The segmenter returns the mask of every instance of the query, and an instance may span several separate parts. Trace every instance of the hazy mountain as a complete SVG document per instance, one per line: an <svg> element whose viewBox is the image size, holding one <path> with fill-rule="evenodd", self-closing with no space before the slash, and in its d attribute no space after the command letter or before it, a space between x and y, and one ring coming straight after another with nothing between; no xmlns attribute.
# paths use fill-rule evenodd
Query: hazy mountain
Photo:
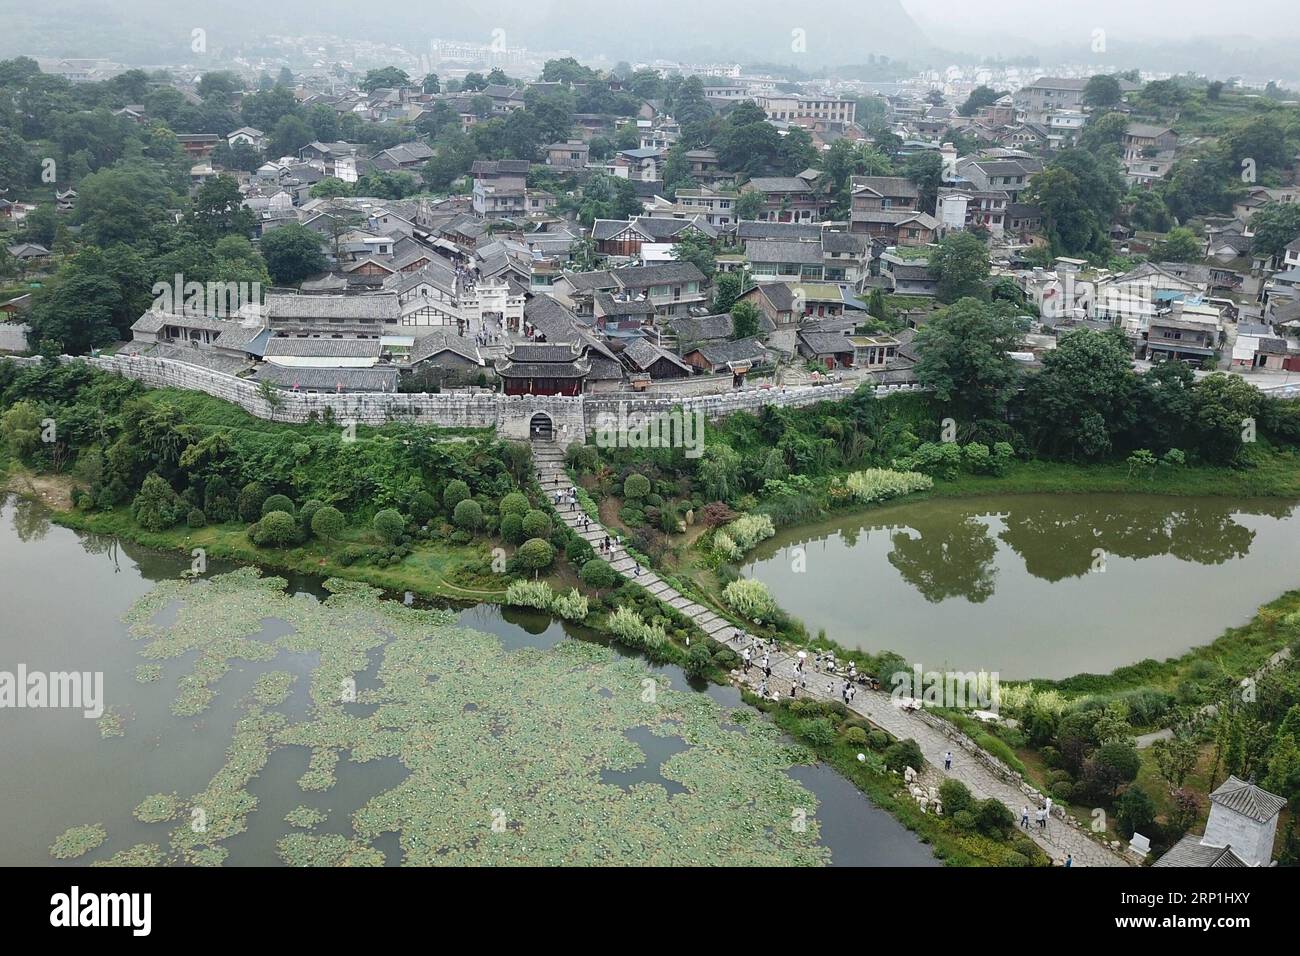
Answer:
<svg viewBox="0 0 1300 956"><path fill-rule="evenodd" d="M191 30L204 28L211 51L256 43L268 34L300 35L332 32L344 37L395 42L417 53L434 37L490 43L494 30L504 30L507 44L539 49L566 49L590 58L642 60L657 56L797 63L804 59L831 64L861 62L870 54L887 54L899 60L928 47L928 41L898 0L823 0L803 6L785 0L749 0L741 5L700 3L693 0L496 0L490 3L443 0L412 5L401 4L361 6L341 0L225 0L219 5L193 0L55 0L34 5L22 0L0 0L0 21L6 25L0 40L0 56L21 53L108 58L153 63L190 59Z"/></svg>

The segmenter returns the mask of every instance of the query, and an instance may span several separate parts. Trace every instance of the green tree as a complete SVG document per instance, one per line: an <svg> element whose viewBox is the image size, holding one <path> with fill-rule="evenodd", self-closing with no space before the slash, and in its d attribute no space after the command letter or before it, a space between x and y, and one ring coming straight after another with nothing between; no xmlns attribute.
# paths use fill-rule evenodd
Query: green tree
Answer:
<svg viewBox="0 0 1300 956"><path fill-rule="evenodd" d="M1174 227L1156 245L1153 256L1157 261L1180 262L1199 262L1203 257L1203 242L1192 229L1184 227Z"/></svg>
<svg viewBox="0 0 1300 956"><path fill-rule="evenodd" d="M166 480L154 472L150 472L145 478L139 493L132 502L132 514L136 522L147 531L162 531L176 524L187 510L171 486Z"/></svg>
<svg viewBox="0 0 1300 956"><path fill-rule="evenodd" d="M731 312L733 323L732 339L737 340L755 336L759 333L762 314L755 305L747 301L738 301L733 304Z"/></svg>
<svg viewBox="0 0 1300 956"><path fill-rule="evenodd" d="M383 88L401 88L410 85L410 77L406 72L392 66L368 70L361 84L362 88L368 92Z"/></svg>
<svg viewBox="0 0 1300 956"><path fill-rule="evenodd" d="M716 270L716 261L712 242L706 237L691 230L677 238L671 248L671 255L675 260L693 263L704 275L707 280L711 280Z"/></svg>
<svg viewBox="0 0 1300 956"><path fill-rule="evenodd" d="M741 193L735 203L735 210L738 221L743 220L753 221L759 219L764 209L764 195L756 190L749 190Z"/></svg>
<svg viewBox="0 0 1300 956"><path fill-rule="evenodd" d="M981 85L973 90L963 104L958 109L959 116L972 117L981 109L994 103L1006 94L997 91L986 85Z"/></svg>
<svg viewBox="0 0 1300 956"><path fill-rule="evenodd" d="M591 558L582 565L579 576L581 581L590 588L599 592L612 587L617 579L617 574L607 562L598 558Z"/></svg>
<svg viewBox="0 0 1300 956"><path fill-rule="evenodd" d="M1110 454L1117 440L1134 426L1137 418L1137 377L1132 368L1132 349L1121 332L1098 333L1079 328L1060 337L1057 348L1044 355L1042 372L1030 381L1026 395L1026 405L1031 434L1038 446L1052 454L1097 459Z"/></svg>
<svg viewBox="0 0 1300 956"><path fill-rule="evenodd" d="M1153 800L1141 787L1134 785L1127 788L1116 803L1116 815L1121 833L1130 839L1134 833L1146 828L1155 821L1156 808Z"/></svg>
<svg viewBox="0 0 1300 956"><path fill-rule="evenodd" d="M296 541L299 536L299 527L293 516L283 511L271 511L260 519L250 531L255 544L260 546L283 547Z"/></svg>
<svg viewBox="0 0 1300 956"><path fill-rule="evenodd" d="M531 538L519 546L515 556L520 566L526 570L533 571L535 576L539 572L551 566L555 555L554 549L549 542L540 538Z"/></svg>
<svg viewBox="0 0 1300 956"><path fill-rule="evenodd" d="M483 525L483 516L482 509L478 502L471 499L466 499L457 503L453 511L453 523L460 529L471 532L477 531Z"/></svg>
<svg viewBox="0 0 1300 956"><path fill-rule="evenodd" d="M1018 348L1023 334L1005 304L988 304L972 298L960 300L940 313L919 330L913 342L919 358L915 367L919 383L933 390L939 402L952 404L969 420L993 417L1003 409L1015 387L1019 372L1008 353Z"/></svg>
<svg viewBox="0 0 1300 956"><path fill-rule="evenodd" d="M294 284L325 269L328 264L322 249L322 238L315 232L297 223L291 223L277 228L264 235L261 241L261 250L271 277L278 284Z"/></svg>
<svg viewBox="0 0 1300 956"><path fill-rule="evenodd" d="M712 304L712 313L719 314L730 312L740 295L745 291L744 287L745 283L744 273L739 271L730 271L716 274L714 281L714 296Z"/></svg>
<svg viewBox="0 0 1300 956"><path fill-rule="evenodd" d="M1268 256L1275 267L1280 263L1288 244L1300 237L1300 204L1270 202L1253 213L1250 218L1250 227L1254 234L1252 252L1256 255Z"/></svg>
<svg viewBox="0 0 1300 956"><path fill-rule="evenodd" d="M402 514L394 509L383 509L376 513L372 521L372 526L375 532L387 543L395 545L405 531L406 520Z"/></svg>
<svg viewBox="0 0 1300 956"><path fill-rule="evenodd" d="M983 240L966 231L958 231L944 238L930 260L930 269L938 278L937 296L941 302L951 303L965 297L987 298L986 283L990 274L990 260L987 247Z"/></svg>
<svg viewBox="0 0 1300 956"><path fill-rule="evenodd" d="M1122 100L1122 90L1118 80L1115 76L1099 74L1091 77L1085 87L1082 96L1083 105L1096 109L1117 106Z"/></svg>

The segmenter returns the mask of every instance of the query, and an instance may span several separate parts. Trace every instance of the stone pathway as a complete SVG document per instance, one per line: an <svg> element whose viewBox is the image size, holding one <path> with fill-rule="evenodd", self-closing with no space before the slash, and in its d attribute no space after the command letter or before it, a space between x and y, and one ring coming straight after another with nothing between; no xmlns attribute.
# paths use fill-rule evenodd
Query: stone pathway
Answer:
<svg viewBox="0 0 1300 956"><path fill-rule="evenodd" d="M860 687L849 708L898 739L914 739L932 768L923 774L923 784L946 776L963 781L977 799L995 797L1007 806L1019 823L1022 806L1034 804L1016 785L999 777L957 744L955 727L951 735L895 705L889 694ZM754 646L755 641L712 610L680 594L645 566L640 569L616 537L593 518L585 531L582 522L588 517L579 505L554 505L553 496L551 502L563 522L595 546L607 536L614 542L612 553L596 552L623 577L644 587L647 591L691 619L708 636L740 653L745 647ZM1128 866L1130 862L1063 818L1054 815L1043 831L1032 822L1028 833L1058 865L1071 853L1075 866ZM558 443L534 441L532 447L538 484L549 497L574 485L565 468L563 448ZM845 679L812 670L811 658L805 665L808 686L798 696L840 701ZM787 696L796 672L796 656L774 648L768 656L773 675L768 690ZM737 672L737 680L755 690L763 675L755 663L748 675ZM953 768L943 771L944 754L953 752ZM756 648L753 656L756 663L764 653Z"/></svg>

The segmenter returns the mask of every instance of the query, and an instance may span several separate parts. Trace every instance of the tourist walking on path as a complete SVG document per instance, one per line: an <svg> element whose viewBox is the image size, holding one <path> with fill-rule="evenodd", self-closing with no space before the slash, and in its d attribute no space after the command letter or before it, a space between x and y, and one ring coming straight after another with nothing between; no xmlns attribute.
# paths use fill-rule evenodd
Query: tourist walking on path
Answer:
<svg viewBox="0 0 1300 956"><path fill-rule="evenodd" d="M1029 816L1030 812L1029 808L1026 804L1022 809L1021 816L1021 827L1029 830Z"/></svg>
<svg viewBox="0 0 1300 956"><path fill-rule="evenodd" d="M951 771L953 755L951 751L946 751L944 758L944 771Z"/></svg>

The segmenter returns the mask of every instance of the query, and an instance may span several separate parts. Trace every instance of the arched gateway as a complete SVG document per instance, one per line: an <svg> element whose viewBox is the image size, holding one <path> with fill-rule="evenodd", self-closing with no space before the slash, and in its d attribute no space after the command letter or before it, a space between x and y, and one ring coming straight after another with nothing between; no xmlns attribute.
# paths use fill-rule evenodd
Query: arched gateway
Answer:
<svg viewBox="0 0 1300 956"><path fill-rule="evenodd" d="M532 416L530 422L529 433L531 440L554 441L554 424L551 416L543 412L538 412Z"/></svg>

